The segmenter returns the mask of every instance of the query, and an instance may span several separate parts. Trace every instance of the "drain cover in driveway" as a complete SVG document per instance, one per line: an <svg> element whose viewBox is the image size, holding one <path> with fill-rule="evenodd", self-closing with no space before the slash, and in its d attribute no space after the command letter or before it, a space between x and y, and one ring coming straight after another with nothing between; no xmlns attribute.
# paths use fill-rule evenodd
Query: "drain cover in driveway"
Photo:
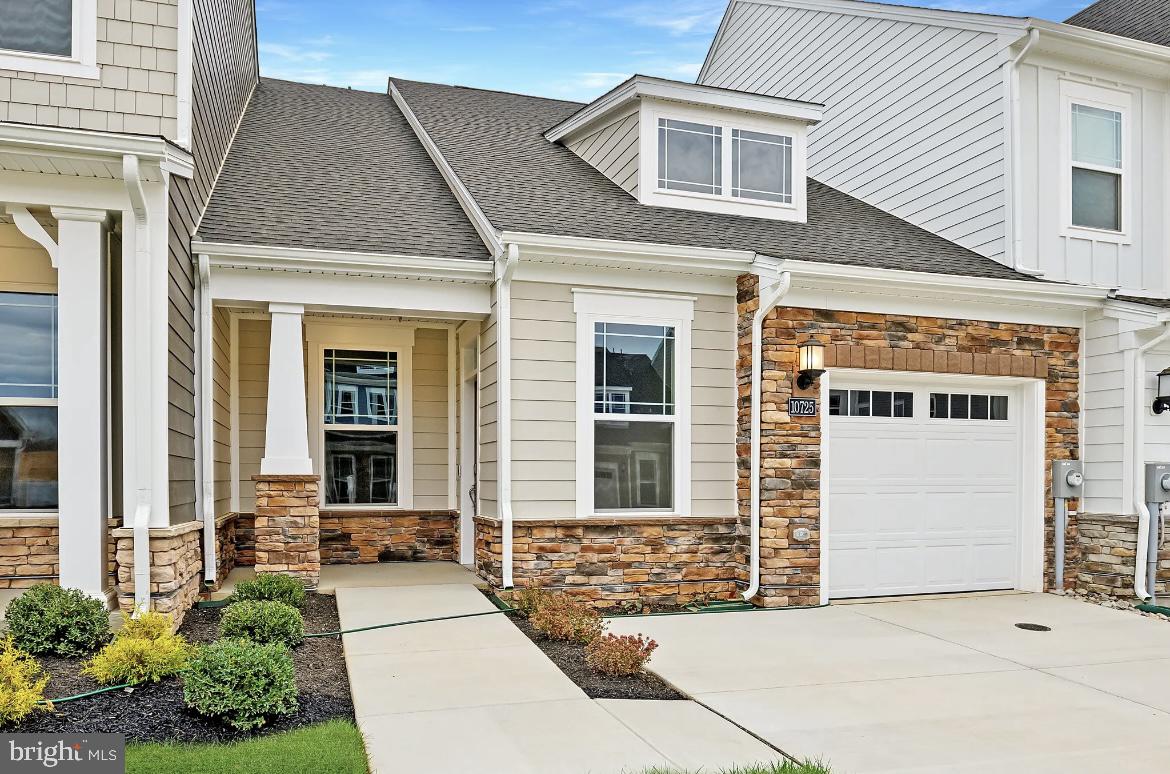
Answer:
<svg viewBox="0 0 1170 774"><path fill-rule="evenodd" d="M1029 631L1042 632L1046 632L1051 631L1051 628L1040 624L1032 623L1018 623L1014 625L1020 629Z"/></svg>

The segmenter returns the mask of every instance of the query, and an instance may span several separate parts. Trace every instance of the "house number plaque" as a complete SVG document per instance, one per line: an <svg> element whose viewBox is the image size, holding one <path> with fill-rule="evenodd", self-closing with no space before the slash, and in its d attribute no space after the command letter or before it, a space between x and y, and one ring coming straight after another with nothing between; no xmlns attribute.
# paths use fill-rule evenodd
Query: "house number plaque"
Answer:
<svg viewBox="0 0 1170 774"><path fill-rule="evenodd" d="M817 414L817 400L808 398L789 398L788 403L788 412L791 417L815 417Z"/></svg>

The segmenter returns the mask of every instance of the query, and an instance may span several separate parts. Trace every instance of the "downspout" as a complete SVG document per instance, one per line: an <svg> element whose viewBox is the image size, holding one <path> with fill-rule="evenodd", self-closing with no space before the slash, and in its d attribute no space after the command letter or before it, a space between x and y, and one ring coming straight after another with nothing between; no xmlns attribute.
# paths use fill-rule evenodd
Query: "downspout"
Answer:
<svg viewBox="0 0 1170 774"><path fill-rule="evenodd" d="M1008 140L1008 156L1010 160L1010 180L1011 192L1010 211L1013 267L1016 271L1033 275L1043 274L1042 269L1026 267L1022 264L1023 244L1023 231L1021 227L1023 204L1022 181L1023 174L1021 161L1020 88L1019 65L1037 43L1040 35L1039 30L1032 27L1029 32L1027 42L1018 54L1011 60L1005 63L1005 82L1008 92L1007 104L1008 108L1007 126Z"/></svg>
<svg viewBox="0 0 1170 774"><path fill-rule="evenodd" d="M135 471L123 471L123 475L134 475L138 485L135 490L135 509L132 517L134 602L135 612L149 610L150 594L150 569L149 526L152 500L151 481L151 460L146 451L149 447L150 433L149 422L143 422L141 405L133 412L135 424L133 439L124 439L124 443L131 442L136 446ZM135 295L138 300L150 298L149 270L151 259L148 214L137 155L128 154L123 156L123 177L135 221L134 226L135 261L133 266ZM151 334L149 322L149 304L135 304L138 310L145 310L146 314L135 313L134 353L123 353L123 357L149 358ZM141 404L141 384L134 387L136 403ZM123 298L123 306L131 299ZM125 390L122 399L126 400Z"/></svg>
<svg viewBox="0 0 1170 774"><path fill-rule="evenodd" d="M203 523L204 584L214 585L217 580L216 524L214 502L214 475L212 418L210 408L212 389L211 347L212 325L212 303L210 287L210 260L208 255L202 254L197 257L198 276L195 285L197 311L196 320L197 331L196 382L199 395L196 406L198 502L200 517Z"/></svg>
<svg viewBox="0 0 1170 774"><path fill-rule="evenodd" d="M501 524L502 554L502 587L513 588L513 529L511 464L512 458L511 393L511 283L519 257L519 247L515 244L508 244L497 264L497 373L498 505Z"/></svg>
<svg viewBox="0 0 1170 774"><path fill-rule="evenodd" d="M1154 338L1136 349L1134 357L1133 444L1133 497L1139 520L1135 562L1134 589L1135 595L1144 601L1152 597L1147 585L1146 578L1150 536L1153 516L1145 502L1144 470L1145 466L1144 440L1145 412L1145 353L1170 337L1170 322L1165 322L1161 332Z"/></svg>
<svg viewBox="0 0 1170 774"><path fill-rule="evenodd" d="M761 448L762 423L761 418L762 346L762 331L764 320L791 288L791 272L784 272L765 288L762 275L760 279L759 306L753 317L751 337L750 436L750 564L748 589L742 595L747 602L758 594L760 586L760 541L761 537L760 496Z"/></svg>

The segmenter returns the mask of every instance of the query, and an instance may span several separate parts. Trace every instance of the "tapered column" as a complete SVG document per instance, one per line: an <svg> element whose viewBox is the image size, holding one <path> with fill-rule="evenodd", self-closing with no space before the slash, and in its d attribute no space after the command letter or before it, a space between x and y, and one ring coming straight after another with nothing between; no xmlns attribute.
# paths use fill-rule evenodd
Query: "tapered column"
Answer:
<svg viewBox="0 0 1170 774"><path fill-rule="evenodd" d="M312 474L312 468L308 448L307 412L303 346L303 306L293 304L271 303L269 309L271 316L271 327L265 449L261 464L261 474Z"/></svg>
<svg viewBox="0 0 1170 774"><path fill-rule="evenodd" d="M106 450L106 353L106 338L104 226L108 213L100 210L53 208L53 214L59 222L58 239L58 450L60 582L63 587L79 589L96 598L107 599Z"/></svg>

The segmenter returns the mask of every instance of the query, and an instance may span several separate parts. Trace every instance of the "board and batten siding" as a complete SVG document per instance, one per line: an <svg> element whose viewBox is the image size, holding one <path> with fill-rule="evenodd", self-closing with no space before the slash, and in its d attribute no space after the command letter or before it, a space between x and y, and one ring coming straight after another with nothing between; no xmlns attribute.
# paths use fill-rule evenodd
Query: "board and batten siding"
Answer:
<svg viewBox="0 0 1170 774"><path fill-rule="evenodd" d="M516 282L512 286L513 345L512 370L513 434L512 501L514 518L572 518L576 516L576 323L571 285L554 283ZM735 300L730 296L699 295L692 327L692 467L692 516L727 516L735 514L736 451L735 446L736 402L735 373Z"/></svg>
<svg viewBox="0 0 1170 774"><path fill-rule="evenodd" d="M1168 111L1170 107L1170 90L1165 82L1095 66L1047 57L1020 65L1021 138L1023 163L1023 208L1021 227L1025 256L1037 261L1046 279L1120 289L1122 293L1161 295L1170 291L1166 254L1169 239L1166 230L1168 163ZM1065 179L1066 106L1062 98L1062 84L1084 84L1127 96L1131 103L1130 123L1122 137L1129 156L1127 190L1129 222L1124 225L1128 240L1088 238L1088 231L1068 233L1064 201L1070 196Z"/></svg>
<svg viewBox="0 0 1170 774"><path fill-rule="evenodd" d="M639 164L639 134L638 113L634 112L568 144L571 150L636 198L638 194Z"/></svg>
<svg viewBox="0 0 1170 774"><path fill-rule="evenodd" d="M1006 189L1004 148L1005 98L1002 71L1008 41L992 33L897 19L753 2L735 2L699 82L709 85L825 104L825 119L810 130L808 175L988 257L1004 260L1005 250Z"/></svg>

